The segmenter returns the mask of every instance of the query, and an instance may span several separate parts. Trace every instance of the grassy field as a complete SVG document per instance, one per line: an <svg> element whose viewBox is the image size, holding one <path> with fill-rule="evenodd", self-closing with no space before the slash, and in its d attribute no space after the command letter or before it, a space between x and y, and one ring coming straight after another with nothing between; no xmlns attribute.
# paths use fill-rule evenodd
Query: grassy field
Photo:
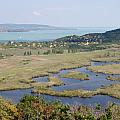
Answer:
<svg viewBox="0 0 120 120"><path fill-rule="evenodd" d="M79 80L89 80L89 76L86 74L81 73L77 71L71 71L65 74L61 74L60 77L67 78L71 78Z"/></svg>
<svg viewBox="0 0 120 120"><path fill-rule="evenodd" d="M34 55L38 55L38 52L39 50L39 54L43 54L43 52L44 52L48 49L46 48L41 48L43 49L38 48L34 49L36 48L33 49L29 48L8 48L4 49L6 48L1 48L0 51L1 54L6 55L11 55L20 56L24 56L24 52L31 51L32 54Z"/></svg>

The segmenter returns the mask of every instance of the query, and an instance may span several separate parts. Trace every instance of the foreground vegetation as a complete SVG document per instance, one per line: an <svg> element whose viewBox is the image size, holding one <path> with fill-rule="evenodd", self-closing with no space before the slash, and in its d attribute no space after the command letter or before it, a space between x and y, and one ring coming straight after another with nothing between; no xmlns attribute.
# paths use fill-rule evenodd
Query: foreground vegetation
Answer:
<svg viewBox="0 0 120 120"><path fill-rule="evenodd" d="M88 107L80 105L64 105L61 103L56 101L54 102L46 102L41 98L27 95L23 97L17 105L13 105L13 104L0 98L0 119L3 120L119 120L120 118L120 106L112 103L107 106L103 108L102 108L100 104L96 104L96 106L94 107Z"/></svg>
<svg viewBox="0 0 120 120"><path fill-rule="evenodd" d="M0 120L15 120L16 119L17 120L18 116L18 110L15 105L9 102L10 101L3 100L0 96Z"/></svg>

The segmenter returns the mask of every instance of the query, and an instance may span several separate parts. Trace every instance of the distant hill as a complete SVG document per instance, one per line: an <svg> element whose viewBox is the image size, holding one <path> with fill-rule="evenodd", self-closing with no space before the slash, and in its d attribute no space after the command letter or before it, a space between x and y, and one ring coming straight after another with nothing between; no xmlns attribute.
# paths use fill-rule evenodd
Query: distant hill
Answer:
<svg viewBox="0 0 120 120"><path fill-rule="evenodd" d="M58 27L46 25L32 24L0 24L0 32L26 32L30 31L43 30L51 30L54 29L52 30L57 29L63 29Z"/></svg>
<svg viewBox="0 0 120 120"><path fill-rule="evenodd" d="M55 41L60 42L62 41L67 42L88 42L86 41L91 42L97 42L101 43L112 42L120 42L120 29L118 29L114 30L108 31L104 33L93 33L87 34L80 36L76 35L66 36L55 40Z"/></svg>
<svg viewBox="0 0 120 120"><path fill-rule="evenodd" d="M114 30L108 31L102 34L104 38L103 41L106 42L120 42L120 29L118 29Z"/></svg>

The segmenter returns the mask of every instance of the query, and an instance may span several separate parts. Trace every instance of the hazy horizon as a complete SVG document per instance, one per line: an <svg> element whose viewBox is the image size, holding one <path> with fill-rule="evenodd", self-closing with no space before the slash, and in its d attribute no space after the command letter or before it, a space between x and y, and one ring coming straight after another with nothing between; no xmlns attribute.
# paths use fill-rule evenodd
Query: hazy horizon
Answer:
<svg viewBox="0 0 120 120"><path fill-rule="evenodd" d="M58 27L69 28L114 28L112 29L117 28L119 28L117 26L113 27L114 26L58 26L47 24L33 23L0 23L0 25L8 25L6 24L11 25L33 25L31 24L36 25L42 25L54 27Z"/></svg>
<svg viewBox="0 0 120 120"><path fill-rule="evenodd" d="M46 25L62 27L114 27L119 28L120 26L120 17L118 14L119 10L120 12L120 6L119 8L120 2L120 0L103 0L99 1L93 0L60 0L58 1L54 0L50 1L46 0L42 1L43 0L34 0L36 1L30 0L22 0L18 1L14 0L3 0L5 1L0 0L1 1L0 8L0 15L1 19L0 20L0 24L35 24Z"/></svg>

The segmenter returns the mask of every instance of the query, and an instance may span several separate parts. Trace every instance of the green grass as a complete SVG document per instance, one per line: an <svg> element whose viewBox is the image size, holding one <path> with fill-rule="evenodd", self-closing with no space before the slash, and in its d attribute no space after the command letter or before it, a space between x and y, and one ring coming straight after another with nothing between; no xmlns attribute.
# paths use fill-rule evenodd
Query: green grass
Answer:
<svg viewBox="0 0 120 120"><path fill-rule="evenodd" d="M76 71L71 71L65 74L61 74L60 77L67 78L71 78L81 80L89 80L89 76L86 74L81 73Z"/></svg>

